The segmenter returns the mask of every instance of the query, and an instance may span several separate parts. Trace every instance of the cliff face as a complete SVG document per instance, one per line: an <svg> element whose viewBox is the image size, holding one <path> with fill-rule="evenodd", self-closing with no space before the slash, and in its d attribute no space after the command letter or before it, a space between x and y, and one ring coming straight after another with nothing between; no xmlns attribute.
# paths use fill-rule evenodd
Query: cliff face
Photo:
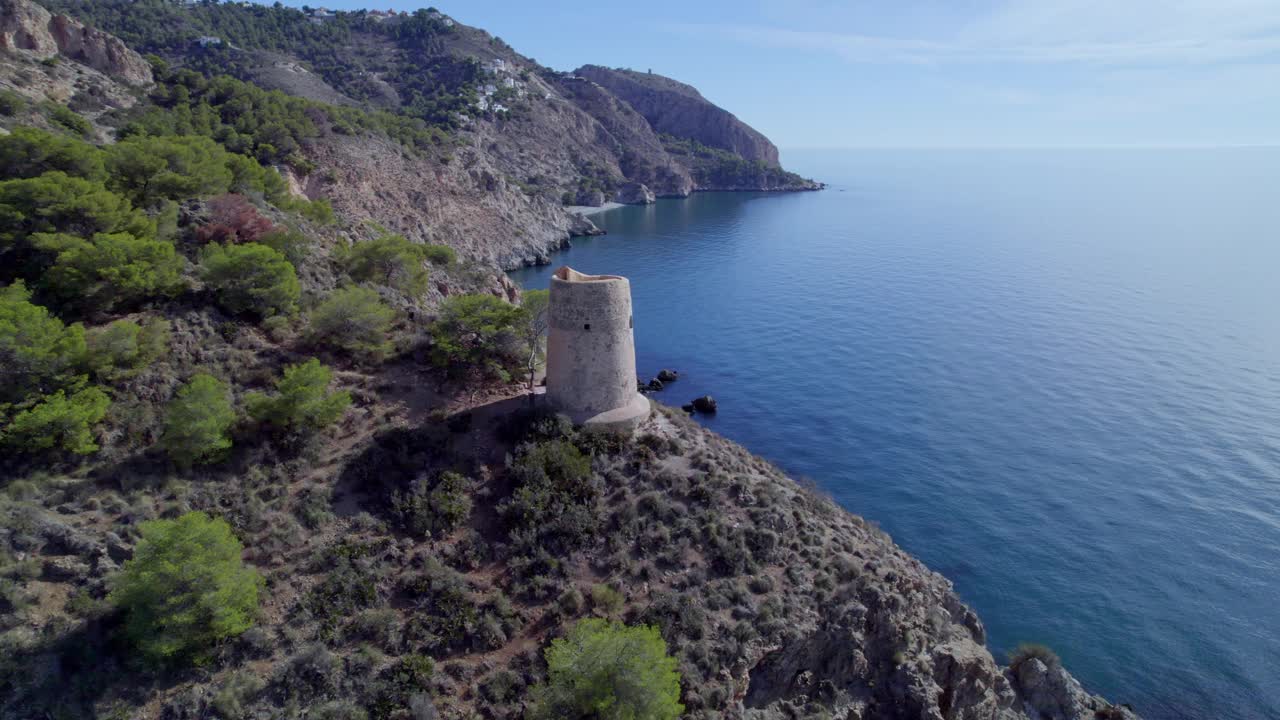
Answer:
<svg viewBox="0 0 1280 720"><path fill-rule="evenodd" d="M731 113L709 102L693 87L660 75L591 65L585 65L574 73L599 84L635 108L657 132L696 140L705 145L734 153L749 161L760 161L774 167L779 165L778 149L765 136L741 121Z"/></svg>
<svg viewBox="0 0 1280 720"><path fill-rule="evenodd" d="M585 112L600 124L609 145L622 150L617 160L619 171L630 181L644 184L658 195L666 197L686 197L694 190L695 184L688 170L678 164L668 154L647 120L630 105L596 83L577 77L556 77L555 89L575 106Z"/></svg>
<svg viewBox="0 0 1280 720"><path fill-rule="evenodd" d="M0 717L123 716L142 718L249 717L362 717L370 707L388 717L445 717L520 718L530 685L544 680L543 649L571 623L594 613L659 626L684 679L682 702L693 720L780 720L801 717L954 720L1131 720L1133 713L1087 693L1058 663L1035 658L1003 669L986 649L983 625L943 578L897 547L887 535L737 446L669 409L656 412L634 439L602 443L546 418L519 439L580 446L589 470L546 527L520 527L502 510L525 480L512 467L524 444L513 438L525 400L514 386L476 388L447 383L413 349L387 363L343 362L336 380L357 402L339 426L297 448L237 436L234 458L175 477L171 466L144 457L140 438L160 438L164 408L184 378L211 371L242 390L264 387L282 367L320 352L297 327L266 332L183 298L142 311L173 324L169 350L116 389L129 409L103 437L93 466L66 465L7 487L0 509L0 555L9 585L0 603ZM724 150L658 136L637 110L599 84L554 73L464 27L448 52L498 55L526 75L530 101L519 115L474 118L451 138L447 156L414 153L384 135L325 133L309 140L301 150L316 169L305 177L284 168L295 193L331 200L341 222L333 227L303 226L311 243L296 265L306 295L319 299L340 285L343 273L330 254L375 223L423 242L446 244L470 262L434 268L421 304L397 295L405 339L426 329L422 314L458 292L487 292L514 302L519 293L497 269L540 261L585 227L559 205L558 194L588 178L597 184L579 192L603 198L602 186L636 202L747 177L768 186L786 175ZM116 572L132 555L141 521L193 509L229 518L246 547L245 560L271 577L256 628L222 648L212 665L159 678L131 659L118 637L119 617L104 599ZM55 102L74 100L87 78L110 85L144 81L135 56L116 40L21 0L0 0L0 37L13 56L0 58L0 85ZM467 517L459 528L422 531L406 522L403 500L446 471L466 473ZM404 689L398 668L434 655L440 667ZM178 217L184 233L201 226L202 201L191 201ZM312 75L293 90L343 99ZM446 587L450 602L434 605L423 596ZM55 55L69 61L45 65L31 58ZM555 542L529 542L540 531Z"/></svg>
<svg viewBox="0 0 1280 720"><path fill-rule="evenodd" d="M44 8L27 0L0 0L0 51L27 51L41 59L61 55L130 85L146 85L152 81L151 68L142 56L130 49L116 37L84 25L64 15L53 15Z"/></svg>

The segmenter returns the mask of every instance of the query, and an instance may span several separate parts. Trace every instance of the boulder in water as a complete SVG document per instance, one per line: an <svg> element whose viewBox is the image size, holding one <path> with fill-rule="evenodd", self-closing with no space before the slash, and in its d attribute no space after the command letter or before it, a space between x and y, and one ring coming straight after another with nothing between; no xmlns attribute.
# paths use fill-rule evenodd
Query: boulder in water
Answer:
<svg viewBox="0 0 1280 720"><path fill-rule="evenodd" d="M718 407L717 402L711 395L705 395L695 399L691 403L692 407L698 412L706 414L716 414Z"/></svg>

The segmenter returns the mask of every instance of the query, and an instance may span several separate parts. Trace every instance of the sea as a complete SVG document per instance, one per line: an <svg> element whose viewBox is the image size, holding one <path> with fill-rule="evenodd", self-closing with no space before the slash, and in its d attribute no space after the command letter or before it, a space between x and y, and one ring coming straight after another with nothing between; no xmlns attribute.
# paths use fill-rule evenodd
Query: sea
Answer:
<svg viewBox="0 0 1280 720"><path fill-rule="evenodd" d="M525 288L544 288L558 265L631 278L638 367L646 380L665 367L680 371L680 379L654 397L675 407L706 393L718 400L719 414L698 420L828 492L844 507L879 524L904 548L947 577L984 620L996 658L1027 642L1050 646L1088 689L1155 719L1280 719L1280 148L1170 150L894 150L786 152L786 166L828 184L825 191L788 194L705 193L595 215L606 236L577 239L548 266L512 273Z"/></svg>

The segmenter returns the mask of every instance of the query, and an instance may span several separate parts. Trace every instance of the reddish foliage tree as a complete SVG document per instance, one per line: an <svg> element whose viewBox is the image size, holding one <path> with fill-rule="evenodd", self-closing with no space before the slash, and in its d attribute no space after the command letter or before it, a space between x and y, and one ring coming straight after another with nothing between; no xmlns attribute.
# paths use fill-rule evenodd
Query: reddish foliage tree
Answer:
<svg viewBox="0 0 1280 720"><path fill-rule="evenodd" d="M263 236L276 230L275 226L254 207L247 198L238 194L227 194L210 200L210 222L197 230L197 238L200 242L241 243L255 242Z"/></svg>

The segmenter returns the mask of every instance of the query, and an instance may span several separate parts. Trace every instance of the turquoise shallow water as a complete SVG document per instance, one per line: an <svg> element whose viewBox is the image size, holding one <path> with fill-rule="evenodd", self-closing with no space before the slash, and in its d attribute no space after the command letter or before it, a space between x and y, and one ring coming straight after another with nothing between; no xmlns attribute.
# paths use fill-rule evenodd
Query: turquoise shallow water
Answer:
<svg viewBox="0 0 1280 720"><path fill-rule="evenodd" d="M788 165L831 184L826 192L790 195L708 194L598 215L609 236L579 240L551 266L512 274L527 287L546 287L551 269L565 262L584 272L625 274L632 279L639 369L648 378L664 366L681 370L682 379L659 397L673 405L707 392L718 398L722 412L706 424L824 488L848 508L880 523L901 545L947 576L983 617L997 654L1025 640L1049 644L1086 685L1153 718L1280 718L1280 150L1217 151L853 152L788 154Z"/></svg>

